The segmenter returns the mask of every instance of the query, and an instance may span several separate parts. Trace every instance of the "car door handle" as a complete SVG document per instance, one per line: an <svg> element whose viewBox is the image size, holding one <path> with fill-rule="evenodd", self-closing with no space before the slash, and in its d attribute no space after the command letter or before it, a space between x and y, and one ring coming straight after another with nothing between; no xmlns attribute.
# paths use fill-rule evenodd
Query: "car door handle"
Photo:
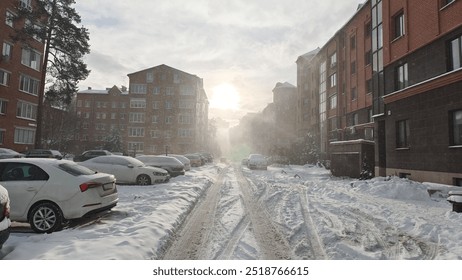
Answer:
<svg viewBox="0 0 462 280"><path fill-rule="evenodd" d="M36 190L37 189L33 187L29 187L28 189L27 187L27 191L31 192L35 192Z"/></svg>

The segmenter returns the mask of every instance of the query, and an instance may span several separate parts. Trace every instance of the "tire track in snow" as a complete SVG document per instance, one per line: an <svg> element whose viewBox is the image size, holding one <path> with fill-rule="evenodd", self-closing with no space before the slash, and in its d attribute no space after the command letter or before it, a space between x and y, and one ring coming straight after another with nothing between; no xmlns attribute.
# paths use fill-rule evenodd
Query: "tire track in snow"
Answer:
<svg viewBox="0 0 462 280"><path fill-rule="evenodd" d="M183 260L206 259L209 257L203 255L212 228L215 223L215 215L219 198L219 193L224 181L225 174L228 172L229 168L224 168L220 173L217 179L208 190L204 200L203 200L195 207L179 231L176 238L167 250L163 257L166 260Z"/></svg>
<svg viewBox="0 0 462 280"><path fill-rule="evenodd" d="M252 228L257 242L260 248L263 259L273 260L282 259L292 259L293 257L290 247L284 237L272 223L265 210L254 198L254 194L252 193L252 189L249 183L243 174L241 168L236 166L235 168L238 182L243 194L244 205L250 220L250 225Z"/></svg>

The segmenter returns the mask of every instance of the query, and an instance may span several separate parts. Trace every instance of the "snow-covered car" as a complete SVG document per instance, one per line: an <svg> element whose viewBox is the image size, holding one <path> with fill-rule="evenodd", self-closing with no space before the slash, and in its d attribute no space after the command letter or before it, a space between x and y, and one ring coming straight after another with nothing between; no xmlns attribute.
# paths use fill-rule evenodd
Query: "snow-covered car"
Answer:
<svg viewBox="0 0 462 280"><path fill-rule="evenodd" d="M174 177L185 174L184 164L174 157L157 155L142 155L144 156L139 156L135 158L139 160L148 166L150 166L160 168L167 170L170 176Z"/></svg>
<svg viewBox="0 0 462 280"><path fill-rule="evenodd" d="M75 156L73 160L76 162L80 162L85 161L92 158L104 155L111 155L112 153L106 150L88 150L90 151L86 151L79 155Z"/></svg>
<svg viewBox="0 0 462 280"><path fill-rule="evenodd" d="M25 157L28 158L49 158L62 159L63 157L64 156L60 152L56 150L44 149L34 149L25 152Z"/></svg>
<svg viewBox="0 0 462 280"><path fill-rule="evenodd" d="M199 167L203 165L201 157L197 154L185 154L184 156L190 160L190 163L192 167Z"/></svg>
<svg viewBox="0 0 462 280"><path fill-rule="evenodd" d="M186 157L182 155L174 154L168 154L168 156L171 156L177 159L181 162L183 163L185 171L189 171L191 168L191 161Z"/></svg>
<svg viewBox="0 0 462 280"><path fill-rule="evenodd" d="M61 229L65 221L80 218L113 208L118 203L118 195L114 176L106 173L96 173L71 161L65 160L38 158L23 158L19 159L6 159L0 160L0 182L8 191L11 201L10 220L21 222L28 222L34 231L40 233L49 233Z"/></svg>
<svg viewBox="0 0 462 280"><path fill-rule="evenodd" d="M258 154L250 154L248 158L247 165L249 169L261 169L266 170L268 165L268 162L264 155Z"/></svg>
<svg viewBox="0 0 462 280"><path fill-rule="evenodd" d="M1 249L3 245L9 237L10 232L10 228L11 222L9 218L10 208L10 204L8 192L1 184L0 187L0 249Z"/></svg>
<svg viewBox="0 0 462 280"><path fill-rule="evenodd" d="M129 156L109 155L101 156L90 159L83 162L79 162L80 165L87 167L95 171L112 174L116 177L117 183L124 184L149 185L156 183L161 183L169 181L170 176L166 170L159 168L148 166L139 160Z"/></svg>
<svg viewBox="0 0 462 280"><path fill-rule="evenodd" d="M11 158L19 158L24 157L24 154L19 153L11 149L5 148L0 148L0 159Z"/></svg>

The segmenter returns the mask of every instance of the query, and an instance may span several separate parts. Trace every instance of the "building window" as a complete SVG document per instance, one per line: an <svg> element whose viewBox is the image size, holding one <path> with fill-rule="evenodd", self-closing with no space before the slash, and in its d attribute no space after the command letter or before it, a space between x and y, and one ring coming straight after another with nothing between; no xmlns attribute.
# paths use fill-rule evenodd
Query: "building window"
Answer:
<svg viewBox="0 0 462 280"><path fill-rule="evenodd" d="M329 78L329 85L331 88L336 86L337 79L336 77L336 73L332 74Z"/></svg>
<svg viewBox="0 0 462 280"><path fill-rule="evenodd" d="M152 92L154 96L155 95L159 95L161 92L161 88L159 87L154 87Z"/></svg>
<svg viewBox="0 0 462 280"><path fill-rule="evenodd" d="M394 33L392 37L394 39L398 38L404 35L405 33L404 16L404 12L401 11L401 12L394 16L393 18L393 22L394 26L393 31Z"/></svg>
<svg viewBox="0 0 462 280"><path fill-rule="evenodd" d="M352 50L356 48L356 37L354 34L351 38L350 36L350 47Z"/></svg>
<svg viewBox="0 0 462 280"><path fill-rule="evenodd" d="M38 95L39 89L39 80L34 79L28 76L22 75L20 77L20 89L21 91L35 95Z"/></svg>
<svg viewBox="0 0 462 280"><path fill-rule="evenodd" d="M166 90L165 95L172 96L170 95L174 95L174 88L172 87L166 87Z"/></svg>
<svg viewBox="0 0 462 280"><path fill-rule="evenodd" d="M39 71L40 67L41 58L41 54L38 52L34 50L27 48L23 48L22 51L21 63L24 65L36 70Z"/></svg>
<svg viewBox="0 0 462 280"><path fill-rule="evenodd" d="M146 82L148 83L152 83L154 80L154 74L151 70L150 72L147 72L146 75Z"/></svg>
<svg viewBox="0 0 462 280"><path fill-rule="evenodd" d="M33 144L34 142L35 130L31 129L19 128L15 128L14 141L15 144Z"/></svg>
<svg viewBox="0 0 462 280"><path fill-rule="evenodd" d="M179 119L178 117L179 124L192 124L192 117L189 115L179 115Z"/></svg>
<svg viewBox="0 0 462 280"><path fill-rule="evenodd" d="M4 129L0 129L0 145L4 143L5 135L5 131Z"/></svg>
<svg viewBox="0 0 462 280"><path fill-rule="evenodd" d="M19 118L29 119L32 120L36 120L37 112L37 105L31 103L21 102L23 101L18 101L17 106L17 112L16 116Z"/></svg>
<svg viewBox="0 0 462 280"><path fill-rule="evenodd" d="M130 127L128 132L128 136L131 137L144 137L144 128L140 127Z"/></svg>
<svg viewBox="0 0 462 280"><path fill-rule="evenodd" d="M14 14L10 13L12 12L6 11L6 13L5 24L11 27L13 27L14 21Z"/></svg>
<svg viewBox="0 0 462 280"><path fill-rule="evenodd" d="M359 124L359 117L358 113L353 113L351 116L351 126L355 126Z"/></svg>
<svg viewBox="0 0 462 280"><path fill-rule="evenodd" d="M462 67L462 36L450 41L448 48L449 46L449 71L454 70Z"/></svg>
<svg viewBox="0 0 462 280"><path fill-rule="evenodd" d="M189 138L193 137L193 131L190 129L179 129L178 132L178 136L181 138Z"/></svg>
<svg viewBox="0 0 462 280"><path fill-rule="evenodd" d="M365 65L370 65L372 61L372 54L371 50L370 50L366 52L365 57Z"/></svg>
<svg viewBox="0 0 462 280"><path fill-rule="evenodd" d="M330 65L331 67L335 67L337 63L337 57L336 53L333 53L330 57Z"/></svg>
<svg viewBox="0 0 462 280"><path fill-rule="evenodd" d="M451 140L450 142L451 146L456 146L462 145L462 109L456 111L450 112L450 124L451 136Z"/></svg>
<svg viewBox="0 0 462 280"><path fill-rule="evenodd" d="M368 38L371 36L372 32L372 24L370 21L366 23L364 28L365 28L364 32L367 39Z"/></svg>
<svg viewBox="0 0 462 280"><path fill-rule="evenodd" d="M166 116L165 119L165 123L168 124L172 124L173 122L173 117L171 116Z"/></svg>
<svg viewBox="0 0 462 280"><path fill-rule="evenodd" d="M85 108L90 108L91 106L91 102L87 100L85 100Z"/></svg>
<svg viewBox="0 0 462 280"><path fill-rule="evenodd" d="M10 77L10 73L5 71L5 70L0 69L0 85L8 86L9 85Z"/></svg>
<svg viewBox="0 0 462 280"><path fill-rule="evenodd" d="M131 84L130 87L130 92L134 94L146 94L147 90L147 85L145 84Z"/></svg>
<svg viewBox="0 0 462 280"><path fill-rule="evenodd" d="M144 123L145 121L145 113L136 113L130 112L129 115L129 122L132 123Z"/></svg>
<svg viewBox="0 0 462 280"><path fill-rule="evenodd" d="M334 109L337 108L337 94L330 96L329 101L329 107L330 109Z"/></svg>
<svg viewBox="0 0 462 280"><path fill-rule="evenodd" d="M396 121L396 147L399 148L409 148L409 138L410 134L409 121L407 120Z"/></svg>
<svg viewBox="0 0 462 280"><path fill-rule="evenodd" d="M172 109L173 107L172 102L170 101L165 101L165 109Z"/></svg>
<svg viewBox="0 0 462 280"><path fill-rule="evenodd" d="M152 123L158 123L158 116L156 115L152 115Z"/></svg>
<svg viewBox="0 0 462 280"><path fill-rule="evenodd" d="M351 89L351 100L356 100L357 98L357 91L356 87L355 87Z"/></svg>
<svg viewBox="0 0 462 280"><path fill-rule="evenodd" d="M406 63L403 64L398 66L395 71L395 79L396 83L395 88L396 90L400 90L405 88L409 85L408 68L408 64Z"/></svg>
<svg viewBox="0 0 462 280"><path fill-rule="evenodd" d="M146 108L146 100L144 99L131 99L130 102L130 108Z"/></svg>
<svg viewBox="0 0 462 280"><path fill-rule="evenodd" d="M5 42L3 43L2 54L2 60L6 61L10 60L12 55L13 45L9 43Z"/></svg>
<svg viewBox="0 0 462 280"><path fill-rule="evenodd" d="M7 112L7 107L8 101L0 99L0 115L5 115Z"/></svg>

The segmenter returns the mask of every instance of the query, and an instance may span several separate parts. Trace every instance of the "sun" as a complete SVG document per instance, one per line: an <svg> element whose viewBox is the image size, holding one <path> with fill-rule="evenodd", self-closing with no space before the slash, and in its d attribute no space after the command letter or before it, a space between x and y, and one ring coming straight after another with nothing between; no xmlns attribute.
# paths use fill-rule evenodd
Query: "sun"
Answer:
<svg viewBox="0 0 462 280"><path fill-rule="evenodd" d="M227 83L223 83L216 86L212 89L212 97L210 100L210 108L213 108L227 110L231 110L235 111L239 109L240 96L238 92L235 87Z"/></svg>

